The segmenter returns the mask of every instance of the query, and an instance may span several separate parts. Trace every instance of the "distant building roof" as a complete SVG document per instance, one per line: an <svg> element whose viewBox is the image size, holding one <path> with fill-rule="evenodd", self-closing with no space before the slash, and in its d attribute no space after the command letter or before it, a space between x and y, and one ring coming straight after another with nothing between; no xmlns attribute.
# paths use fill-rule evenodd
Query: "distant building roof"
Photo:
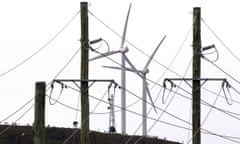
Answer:
<svg viewBox="0 0 240 144"><path fill-rule="evenodd" d="M131 136L116 134L105 133L95 132L91 131L90 136L91 144L123 144L127 142L129 140L128 144L132 144L136 142L137 141L139 141L138 144L181 144L177 142L173 142L165 140L161 140L157 138L149 137L145 137L141 138L140 136ZM31 126L24 126L4 125L0 125L0 144L34 144L33 141L33 130ZM47 144L61 144L66 141L66 144L79 144L80 142L80 129L68 128L47 127L46 130L46 138Z"/></svg>

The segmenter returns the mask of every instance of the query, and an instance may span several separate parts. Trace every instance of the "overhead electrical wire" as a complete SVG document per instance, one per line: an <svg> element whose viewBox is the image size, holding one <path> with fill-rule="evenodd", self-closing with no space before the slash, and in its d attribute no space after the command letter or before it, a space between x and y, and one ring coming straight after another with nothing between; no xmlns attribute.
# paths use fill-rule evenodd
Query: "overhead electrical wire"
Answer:
<svg viewBox="0 0 240 144"><path fill-rule="evenodd" d="M0 123L7 120L8 119L14 115L21 110L30 103L33 99L33 98L30 100L21 107L16 111L12 114L0 122ZM15 121L16 124L17 122L18 121L24 117L33 107L35 105L32 104L30 108L28 108L21 116L20 114L20 118L19 116ZM0 132L0 136L4 134L6 132L12 127L10 126L7 127L3 130Z"/></svg>
<svg viewBox="0 0 240 144"><path fill-rule="evenodd" d="M103 102L103 103L108 104L108 102L94 96L90 95L88 96L96 100ZM141 116L143 115L136 112L132 111L128 109L125 110L136 115ZM162 121L158 121L160 122L174 126L178 127L182 127L180 126L179 126L166 122ZM77 92L81 92L79 90L69 86L67 87ZM147 118L153 120L157 120L155 118L151 117L147 117ZM121 108L122 107L115 104L114 106L117 108Z"/></svg>
<svg viewBox="0 0 240 144"><path fill-rule="evenodd" d="M233 115L235 115L239 116L240 114L225 110L222 109L215 106L213 106L207 102L203 100L201 100L201 104L206 105L204 106L212 107L219 111L224 113L225 114L226 114L231 117L235 119L240 120L240 118L235 116ZM191 101L193 100L191 98L179 93L176 94L182 97ZM220 93L219 96L221 96Z"/></svg>
<svg viewBox="0 0 240 144"><path fill-rule="evenodd" d="M23 118L33 107L35 105L33 104L19 117L15 122L16 122Z"/></svg>
<svg viewBox="0 0 240 144"><path fill-rule="evenodd" d="M210 27L205 21L202 17L201 20L205 25L211 32L220 42L228 51L234 58L240 62L240 58L239 60L238 56L235 55L234 52L231 51L230 48L227 47L227 46L220 38L213 30L211 27L210 29Z"/></svg>
<svg viewBox="0 0 240 144"><path fill-rule="evenodd" d="M232 79L239 84L240 84L240 81L235 78L230 74L228 73L220 67L208 59L209 58L204 57L203 59L209 62L221 71Z"/></svg>
<svg viewBox="0 0 240 144"><path fill-rule="evenodd" d="M192 30L191 31L192 27L191 25L185 37L184 38L184 39L179 48L174 57L171 61L169 65L168 65L163 73L160 77L156 82L158 83L169 70L172 65L175 61L177 57L180 53L189 35ZM151 87L154 88L152 87L157 86L155 84ZM195 19L194 20L195 22Z"/></svg>
<svg viewBox="0 0 240 144"><path fill-rule="evenodd" d="M59 32L58 32L47 42L39 49L31 55L19 63L9 69L4 72L0 74L0 78L1 77L7 74L16 69L31 59L39 53L44 49L54 40L64 31L75 18L80 12L79 10L70 20L70 21L65 24L60 30Z"/></svg>
<svg viewBox="0 0 240 144"><path fill-rule="evenodd" d="M89 13L97 20L111 31L116 35L122 39L122 36L118 33L105 23L103 21L90 11L88 10ZM126 42L136 49L143 54L148 57L151 57L132 43L126 39L125 40ZM153 62L154 61L166 69L167 69L173 73L179 76L180 78L181 76L172 70L170 69L168 69L168 67L159 62L153 58Z"/></svg>
<svg viewBox="0 0 240 144"><path fill-rule="evenodd" d="M238 137L228 136L215 133L211 132L207 130L203 130L205 131L204 134L206 134L219 137L224 139L227 140L228 140L235 143L240 144L240 138ZM236 140L237 139L239 140Z"/></svg>
<svg viewBox="0 0 240 144"><path fill-rule="evenodd" d="M107 104L109 103L99 98L95 97L91 95L88 96L94 99L102 102L106 104ZM167 114L175 118L181 120L179 121L184 121L185 123L189 123L188 122L178 117L173 115L173 114L166 112ZM73 90L77 92L79 92L81 91L68 85L67 86L68 88ZM140 99L142 100L142 98L141 97L136 95L135 93L134 95L136 96ZM122 107L115 105L114 104L115 107L120 108ZM155 107L158 108L159 110L163 110L159 108L159 107ZM132 92L130 93L133 94ZM149 105L151 104L150 102ZM130 92L129 90L128 92Z"/></svg>
<svg viewBox="0 0 240 144"><path fill-rule="evenodd" d="M174 94L167 105L166 106L162 111L162 112L159 116L150 127L151 128L148 128L147 132L150 132L154 126L155 126L158 121L156 120L160 120L162 116L166 113L167 113L167 110L174 98L182 82L182 80L179 84L179 86ZM192 57L190 61L190 62L187 67L184 73L184 77L186 75L189 69L192 62ZM134 144L138 143L143 137L142 135L137 141L136 139L136 142ZM129 140L124 144L126 144L131 140ZM189 123L188 122L184 120L185 123ZM150 113L151 108L149 111ZM142 123L141 124L142 126Z"/></svg>
<svg viewBox="0 0 240 144"><path fill-rule="evenodd" d="M52 82L52 81L58 77L63 71L71 62L74 58L79 52L81 49L81 47L77 49L77 50L73 55L67 62L60 70L52 79L47 85L49 86Z"/></svg>
<svg viewBox="0 0 240 144"><path fill-rule="evenodd" d="M101 53L94 49L93 51L104 56L111 61L119 65L122 65L109 57ZM125 91L136 97L140 99L143 99L139 96L138 96L127 89L125 89ZM155 82L149 79L146 79L149 81L156 84L157 85L162 86L160 87L164 87ZM158 107L158 110L159 108L162 112L163 110ZM118 88L123 88L121 86ZM147 101L147 103L151 105L151 103L148 103Z"/></svg>
<svg viewBox="0 0 240 144"><path fill-rule="evenodd" d="M91 12L89 11L90 14L94 17L101 23L104 25L114 33L120 37L122 36L117 33L117 32L110 28L110 27L97 17ZM136 48L145 55L148 56L148 55L139 49L134 45L128 41L126 40L129 44ZM162 66L167 69L168 67L165 66L159 62L154 59L153 58L154 61ZM170 69L168 70L180 77L182 77L182 76ZM215 94L217 94L212 91L205 88L203 89L206 90L209 92L210 92Z"/></svg>
<svg viewBox="0 0 240 144"><path fill-rule="evenodd" d="M157 121L162 123L165 124L175 127L187 130L189 130L189 128L178 125L163 121L150 117L147 117L148 119ZM229 140L233 139L233 137L229 136L225 136L215 133L208 131L210 130L202 129L204 131L206 131L202 133L206 134L210 134L214 136L216 136ZM100 101L106 104L107 104L109 103L101 99L91 95L88 95L92 98ZM141 116L143 115L136 112L132 111L128 109L125 110L133 114L140 116ZM77 92L81 92L79 90L69 86L67 87ZM118 108L122 108L121 107L115 104L114 106ZM183 121L184 122L188 124L189 126L189 122ZM237 138L235 137L234 137L235 139Z"/></svg>
<svg viewBox="0 0 240 144"><path fill-rule="evenodd" d="M70 106L61 102L62 101L58 101L55 99L51 97L52 100L55 101L57 101L58 105L59 104L65 107L74 111L76 111L80 112L82 111L78 109ZM109 114L109 110L108 112L93 112L95 113L90 112L90 114L100 115ZM140 101L141 100L136 100L136 101L132 103L125 107L127 108L131 107ZM120 112L120 109L116 110L113 112ZM49 95L46 95L49 99L50 97Z"/></svg>
<svg viewBox="0 0 240 144"><path fill-rule="evenodd" d="M213 106L205 101L203 100L201 100L201 104L202 104L206 106L215 108L215 109L220 111L221 112L222 112L238 120L240 120L240 118L239 118L233 115L238 115L239 117L240 114L225 110L222 109L217 107ZM192 99L180 93L176 93L178 95L182 97L191 101ZM191 96L191 93L190 93L186 90L180 87L179 89L183 90L185 92L189 95ZM225 97L219 94L213 93L211 93L217 96L219 95L220 97L225 99ZM175 86L178 87L180 86ZM175 93L175 91L173 92Z"/></svg>
<svg viewBox="0 0 240 144"><path fill-rule="evenodd" d="M78 49L74 54L67 62L60 70L54 77L47 85L47 86L51 85L51 87L50 96L49 94L50 98L52 95L53 89L53 84L52 86L51 84L53 80L57 78L63 71L70 63L78 53L79 52L81 48L78 48ZM53 102L52 104L51 99L49 99L50 104L52 105L56 104L56 102L58 101L61 95L63 88L63 86L61 90L61 91L57 99L58 100L57 101L56 100L54 104ZM50 86L49 88L46 89L49 90Z"/></svg>
<svg viewBox="0 0 240 144"><path fill-rule="evenodd" d="M64 24L64 27L60 29L60 31L56 34L46 43L39 49L31 55L22 61L18 64L14 66L6 71L0 74L0 78L1 77L7 74L16 69L31 59L39 53L44 49L54 40L65 30L76 17L80 12L79 10L70 20L65 26ZM30 100L16 111L12 114L1 121L1 122L5 121L11 117L23 108L33 100L33 98ZM25 115L28 111L22 115L19 119ZM60 73L60 72L55 76L57 77ZM27 110L29 110L33 107L31 106L32 107ZM64 69L63 67L62 71Z"/></svg>
<svg viewBox="0 0 240 144"><path fill-rule="evenodd" d="M183 88L181 87L178 88L180 89L189 95L193 95L192 94ZM217 96L218 96L218 94L212 91L205 88L206 91ZM149 79L148 80L153 83L154 83L160 87L164 87L163 86ZM232 85L231 88L239 94L240 94L240 92L236 90L236 87L235 89ZM183 94L177 93L179 95L183 97L187 98L189 98L183 95ZM235 102L236 103L240 104L240 102L237 101L232 99L231 101ZM226 96L219 95L220 97L221 98L226 99ZM167 89L170 91L171 91L171 89ZM240 115L238 114L234 113L236 114L234 115ZM176 87L178 87L177 84ZM201 88L204 89L204 87Z"/></svg>
<svg viewBox="0 0 240 144"><path fill-rule="evenodd" d="M238 117L237 117L233 115L237 115L239 116L240 114L235 113L230 111L224 110L217 107L213 107L218 110L219 110L219 111L224 113L236 119L240 120ZM191 100L192 99L184 95L177 92L178 91L173 91L173 93L175 93L180 96L187 99ZM183 88L176 85L176 87L188 94L191 95L192 95L192 94ZM217 96L219 95L221 98L225 99L225 96L223 96L211 91L212 90L209 90L207 91ZM154 83L160 87L164 87L163 86L153 81L154 80L146 79L149 81L153 83ZM200 101L204 102L201 104L204 104L206 106L212 107L211 104L208 103L202 100ZM233 100L234 102L239 103L238 101ZM169 89L168 89L169 91L171 90Z"/></svg>
<svg viewBox="0 0 240 144"><path fill-rule="evenodd" d="M217 95L217 93L215 93L215 92L210 90L203 87L201 88L208 92L212 94ZM233 99L232 100L232 101L238 104L240 104L240 102ZM224 96L220 95L220 97L225 99L225 97ZM238 93L239 95L240 93L240 92ZM232 86L232 88L233 88L233 87Z"/></svg>
<svg viewBox="0 0 240 144"><path fill-rule="evenodd" d="M93 17L106 27L116 35L121 38L123 37L118 33L105 23L103 21L90 11L88 11ZM163 67L177 76L181 78L183 78L183 76L182 76L176 72L172 70L168 67L157 61L158 60L153 59L155 62ZM144 52L136 46L126 39L125 41L145 55L145 56L150 57L149 55ZM203 90L207 91L216 95L217 95L216 93L208 89L203 87ZM119 65L121 65L121 64L115 61L110 59L110 58L105 55L105 57L106 57L115 63ZM232 100L235 102L240 103L240 102L235 101L237 100ZM100 52L97 53L101 54Z"/></svg>
<svg viewBox="0 0 240 144"><path fill-rule="evenodd" d="M91 112L91 113L95 111L101 102L102 101L98 101L97 103ZM102 99L107 95L108 91L108 89L106 89L104 93L101 97L100 99Z"/></svg>
<svg viewBox="0 0 240 144"><path fill-rule="evenodd" d="M99 54L103 55L104 56L111 61L121 66L122 65L109 57L103 54L96 50L93 51L96 52ZM163 86L154 81L153 81L149 79L146 79L156 85L160 86L162 89ZM182 88L177 86L178 88L191 95L191 93ZM211 94L219 95L214 92L205 88L202 89L208 90L206 91L213 93ZM127 92L133 95L133 96L137 96L138 98L138 96L126 89L125 88L126 92ZM225 99L225 97L220 95L221 97ZM179 93L173 92L177 94Z"/></svg>
<svg viewBox="0 0 240 144"><path fill-rule="evenodd" d="M197 134L197 132L201 130L202 127L205 123L210 115L211 111L212 113L213 107L210 107L210 108L207 114L204 119L201 123L200 126L193 135L188 141L187 144L189 144L192 140ZM222 90L222 88L221 88L218 93L218 97L217 95L212 105L213 106L215 106L216 103Z"/></svg>
<svg viewBox="0 0 240 144"><path fill-rule="evenodd" d="M7 120L11 117L17 113L30 103L33 101L33 98L32 98L29 100L22 106L14 112L2 120L0 122L1 123Z"/></svg>

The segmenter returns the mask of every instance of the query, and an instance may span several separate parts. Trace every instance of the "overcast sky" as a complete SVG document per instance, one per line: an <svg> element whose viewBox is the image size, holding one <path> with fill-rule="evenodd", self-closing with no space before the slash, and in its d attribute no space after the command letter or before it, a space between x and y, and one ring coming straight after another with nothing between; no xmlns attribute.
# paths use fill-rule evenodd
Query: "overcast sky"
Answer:
<svg viewBox="0 0 240 144"><path fill-rule="evenodd" d="M174 0L163 1L157 0L126 0L116 1L104 0L100 1L92 0L89 3L89 10L93 15L89 14L89 39L93 40L101 37L107 42L111 50L119 50L121 38L100 22L96 17L120 35L122 34L124 24L129 4L133 3L130 15L125 46L129 47L128 57L137 68L141 70L151 54L164 35L168 35L149 66L149 72L147 76L153 99L157 99L155 105L181 119L177 119L158 109L158 114L151 110L149 117L157 119L162 115L158 122L151 128L154 121L148 119L148 135L175 141L186 143L191 139L191 131L186 129L190 129L191 117L191 88L184 82L179 86L187 91L177 90L183 96L165 93L166 104L162 104L162 94L161 87L154 85L153 81L162 85L164 78L176 78L180 76L191 77L192 68L187 69L192 57L192 30L192 15L193 7L201 7L202 13L202 46L215 45L220 57L213 63L202 59L202 78L226 78L233 87L229 89L231 94L225 88L226 96L232 105L227 104L223 90L220 93L221 97L217 96L222 84L221 82L215 82L207 81L202 88L202 100L223 110L229 111L227 114L202 104L202 128L219 135L235 137L234 142L214 135L202 134L202 143L216 143L227 144L240 142L239 127L239 108L240 96L234 89L240 91L240 85L238 81L240 77L238 69L240 60L232 56L240 57L238 36L240 31L238 18L240 13L238 0L224 0L220 1L214 0L184 0L180 1ZM33 124L33 114L32 101L20 111L5 121L2 121L34 97L35 81L45 81L49 83L72 57L80 47L80 16L78 12L80 8L80 0L69 1L65 0L46 0L38 1L24 0L20 1L14 0L0 2L0 81L0 89L1 97L0 106L1 112L0 119L2 123L7 122L11 123L17 121L20 125ZM80 121L81 114L58 103L50 105L47 98L46 113L46 125L64 127L71 127L74 120ZM120 71L103 68L102 65L118 66L113 60L120 63L120 55L116 54L109 59L105 58L90 62L89 79L113 79L120 85ZM96 99L90 97L90 111L94 110L94 114L90 118L90 128L101 132L108 131L109 123L108 104L101 101L99 105ZM135 133L142 120L140 116L131 113L131 111L142 114L141 99L127 92L127 108L130 112L127 112L127 134L141 135L141 128ZM78 53L65 69L58 75L57 79L80 79L80 53ZM142 95L142 81L136 74L127 72L127 89L139 97ZM59 101L77 109L79 93L70 89L64 89ZM109 83L100 84L96 82L90 89L90 95L108 102L105 94ZM121 114L119 110L120 102L120 89L116 89L115 97L116 123L117 132L121 132ZM107 44L103 42L92 46L100 52L108 51ZM5 74L9 70L22 62L41 48L44 48L25 63ZM61 89L57 83L51 96L56 99ZM75 18L53 41L49 42L71 19ZM206 56L211 60L215 60L216 52L210 50ZM161 122L167 122L182 127L182 128L166 124ZM171 70L165 73L165 67L170 66ZM171 66L170 64L179 50L179 53ZM90 52L90 58L99 54ZM30 108L32 109L22 117L21 116ZM49 89L46 94L51 94ZM232 104L230 96L234 100ZM148 104L148 110L152 107ZM228 73L222 72L219 68ZM109 92L113 94L113 89Z"/></svg>

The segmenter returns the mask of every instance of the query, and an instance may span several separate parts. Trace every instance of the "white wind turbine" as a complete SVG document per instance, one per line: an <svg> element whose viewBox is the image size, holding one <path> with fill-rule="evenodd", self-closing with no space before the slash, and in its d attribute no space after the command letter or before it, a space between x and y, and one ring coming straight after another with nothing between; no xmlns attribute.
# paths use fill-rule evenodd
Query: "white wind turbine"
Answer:
<svg viewBox="0 0 240 144"><path fill-rule="evenodd" d="M90 61L91 61L108 56L118 53L121 53L121 88L122 86L121 93L121 128L123 136L125 133L126 135L126 90L125 92L126 86L126 75L125 62L127 61L129 64L129 61L125 54L128 50L128 48L126 47L124 47L125 40L127 29L128 21L130 13L131 8L131 4L130 3L127 15L125 22L123 33L121 41L120 49L116 51L110 51L102 54L89 60Z"/></svg>
<svg viewBox="0 0 240 144"><path fill-rule="evenodd" d="M154 56L162 43L166 37L166 35L165 35L160 42L152 54L142 70L138 70L133 66L131 62L129 62L131 68L124 68L128 71L134 72L135 73L142 78L142 116L143 114L142 121L142 135L145 136L147 135L147 112L146 108L147 104L147 99L146 95L148 95L151 102L153 106L155 111L156 111L156 109L154 105L153 101L151 97L150 91L148 87L147 82L146 74L150 72L149 71L148 67L153 59ZM110 66L104 66L102 67L117 69L122 69L122 68Z"/></svg>

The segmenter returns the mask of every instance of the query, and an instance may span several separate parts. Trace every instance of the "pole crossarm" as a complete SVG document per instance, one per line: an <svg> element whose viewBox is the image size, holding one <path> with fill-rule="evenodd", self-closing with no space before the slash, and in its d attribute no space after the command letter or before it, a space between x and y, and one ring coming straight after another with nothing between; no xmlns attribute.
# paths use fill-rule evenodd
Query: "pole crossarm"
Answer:
<svg viewBox="0 0 240 144"><path fill-rule="evenodd" d="M166 84L168 81L171 85L171 89L174 87L176 87L176 84L172 81L183 81L187 83L190 87L192 87L191 84L188 83L188 81L202 81L204 82L200 85L202 86L208 81L222 81L222 86L223 88L226 83L226 86L230 86L230 85L226 78L165 78L163 82L163 87L166 88Z"/></svg>
<svg viewBox="0 0 240 144"><path fill-rule="evenodd" d="M110 82L116 84L118 84L112 79L90 79L86 80L76 79L54 79L53 82Z"/></svg>
<svg viewBox="0 0 240 144"><path fill-rule="evenodd" d="M189 78L166 78L165 77L164 82L167 81L183 81L181 80L186 81L191 81L195 80L206 81L227 81L226 78L201 78L197 79Z"/></svg>
<svg viewBox="0 0 240 144"><path fill-rule="evenodd" d="M76 79L54 79L52 82L52 86L54 83L58 83L62 85L63 88L65 84L63 83L71 83L71 82L76 85L79 89L81 89L81 85L80 87L77 83L84 82L92 82L88 87L92 86L95 82L97 82L110 83L111 86L113 84L115 87L120 86L112 79L90 79L86 80Z"/></svg>

